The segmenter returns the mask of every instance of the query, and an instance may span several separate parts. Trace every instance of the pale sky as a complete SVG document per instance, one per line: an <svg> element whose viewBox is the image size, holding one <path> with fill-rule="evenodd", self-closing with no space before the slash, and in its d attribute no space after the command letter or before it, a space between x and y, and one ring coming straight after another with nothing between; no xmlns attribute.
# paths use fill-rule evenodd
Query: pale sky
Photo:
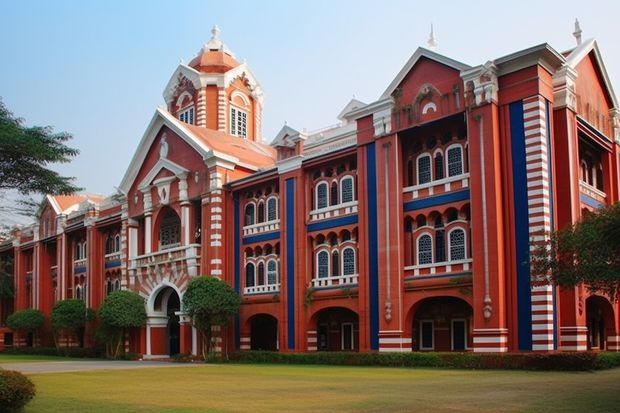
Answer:
<svg viewBox="0 0 620 413"><path fill-rule="evenodd" d="M189 62L210 38L213 24L221 28L221 38L242 62L246 60L264 90L263 136L270 143L286 121L292 128L310 131L337 123L336 116L353 96L367 103L377 100L418 46L426 46L432 24L439 43L437 52L472 66L545 42L560 52L575 46L574 23L578 17L585 39L596 38L613 85L620 91L620 1L508 1L316 0L308 1L244 0L228 1L186 0L107 0L103 1L65 0L0 0L0 96L14 115L25 118L27 125L49 125L75 135L69 144L82 152L74 161L57 169L64 175L77 177L76 183L91 193L110 195L119 184L157 106L164 106L163 90L180 61Z"/></svg>

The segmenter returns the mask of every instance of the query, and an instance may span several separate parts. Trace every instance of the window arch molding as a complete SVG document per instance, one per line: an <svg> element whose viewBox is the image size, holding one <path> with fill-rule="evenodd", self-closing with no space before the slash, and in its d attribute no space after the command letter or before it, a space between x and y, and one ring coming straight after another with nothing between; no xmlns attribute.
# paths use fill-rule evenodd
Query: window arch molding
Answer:
<svg viewBox="0 0 620 413"><path fill-rule="evenodd" d="M321 209L329 207L329 197L330 187L329 183L325 180L321 180L315 184L314 190L315 194L315 209Z"/></svg>
<svg viewBox="0 0 620 413"><path fill-rule="evenodd" d="M462 175L465 171L464 164L464 155L463 157L464 150L462 145L458 143L453 144L448 146L445 151L445 176L450 177Z"/></svg>
<svg viewBox="0 0 620 413"><path fill-rule="evenodd" d="M342 249L342 262L341 266L342 270L342 275L353 275L357 273L356 250L351 246L347 246Z"/></svg>
<svg viewBox="0 0 620 413"><path fill-rule="evenodd" d="M245 216L245 222L244 220L246 226L253 225L257 222L256 217L256 206L254 202L255 201L248 201L245 206L244 210Z"/></svg>
<svg viewBox="0 0 620 413"><path fill-rule="evenodd" d="M316 269L315 278L325 278L329 277L330 271L330 254L326 248L323 248L316 251L315 255L316 265Z"/></svg>
<svg viewBox="0 0 620 413"><path fill-rule="evenodd" d="M416 264L421 265L432 264L434 259L433 252L433 238L431 234L427 232L423 232L416 237Z"/></svg>
<svg viewBox="0 0 620 413"><path fill-rule="evenodd" d="M266 205L266 221L269 221L268 222L277 220L279 216L278 211L278 199L275 195L267 198Z"/></svg>
<svg viewBox="0 0 620 413"><path fill-rule="evenodd" d="M432 172L431 168L432 162L432 157L428 152L424 152L416 157L416 167L417 185L420 185L430 183L432 180Z"/></svg>
<svg viewBox="0 0 620 413"><path fill-rule="evenodd" d="M447 235L448 243L448 261L458 261L462 260L467 259L467 233L465 229L460 226L456 226L448 231Z"/></svg>
<svg viewBox="0 0 620 413"><path fill-rule="evenodd" d="M340 199L341 203L345 203L352 202L356 199L355 188L355 181L352 175L347 174L340 178L339 185Z"/></svg>

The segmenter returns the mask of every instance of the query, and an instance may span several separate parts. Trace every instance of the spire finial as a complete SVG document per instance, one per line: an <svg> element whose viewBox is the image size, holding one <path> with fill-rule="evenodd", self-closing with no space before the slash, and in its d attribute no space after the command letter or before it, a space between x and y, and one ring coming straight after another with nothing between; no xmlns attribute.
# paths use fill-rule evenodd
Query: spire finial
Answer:
<svg viewBox="0 0 620 413"><path fill-rule="evenodd" d="M582 42L582 31L580 27L578 19L575 19L573 36L576 38L577 45L580 45Z"/></svg>
<svg viewBox="0 0 620 413"><path fill-rule="evenodd" d="M436 50L438 45L438 42L435 36L434 31L433 25L431 22L431 29L429 38L427 43L430 50Z"/></svg>
<svg viewBox="0 0 620 413"><path fill-rule="evenodd" d="M221 31L218 25L216 25L218 24L214 25L211 31L212 35L212 40L219 40L219 35Z"/></svg>

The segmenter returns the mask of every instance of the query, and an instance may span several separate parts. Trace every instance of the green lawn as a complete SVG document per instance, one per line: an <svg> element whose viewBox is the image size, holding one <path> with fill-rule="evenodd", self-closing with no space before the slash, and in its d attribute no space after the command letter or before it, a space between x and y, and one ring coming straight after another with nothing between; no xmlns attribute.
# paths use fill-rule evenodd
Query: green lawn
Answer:
<svg viewBox="0 0 620 413"><path fill-rule="evenodd" d="M37 397L25 407L24 413L50 412L254 412L400 412L423 411L454 412L616 412L620 405L620 369L592 372L569 373L555 372L489 371L447 370L440 369L264 365L208 364L196 366L166 368L35 374L30 376L37 386Z"/></svg>

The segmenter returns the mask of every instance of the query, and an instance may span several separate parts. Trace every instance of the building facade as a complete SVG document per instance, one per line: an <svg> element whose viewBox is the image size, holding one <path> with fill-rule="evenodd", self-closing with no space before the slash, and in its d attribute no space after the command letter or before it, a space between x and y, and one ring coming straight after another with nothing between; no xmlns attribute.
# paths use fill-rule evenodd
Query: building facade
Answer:
<svg viewBox="0 0 620 413"><path fill-rule="evenodd" d="M567 289L532 284L528 255L545 234L579 220L584 212L619 201L620 111L596 41L588 40L563 53L544 43L473 67L419 47L377 100L368 104L352 99L338 115L339 124L310 134L285 125L268 146L261 135L263 95L259 82L245 63L239 63L214 28L212 38L189 64L180 64L163 91L167 109L156 109L115 196L46 196L38 221L0 244L0 258L14 275L16 296L2 299L0 320L16 309L36 308L49 315L56 300L79 297L95 310L110 292L125 288L144 296L148 325L128 339L130 349L149 359L199 351L199 338L183 310L182 298L188 282L195 276L219 277L233 286L243 301L232 327L218 332L216 345L242 350L315 351L471 351L479 352L620 350L620 306L601 294L592 293L584 286ZM42 338L24 337L5 328L0 329L0 345L41 344Z"/></svg>

